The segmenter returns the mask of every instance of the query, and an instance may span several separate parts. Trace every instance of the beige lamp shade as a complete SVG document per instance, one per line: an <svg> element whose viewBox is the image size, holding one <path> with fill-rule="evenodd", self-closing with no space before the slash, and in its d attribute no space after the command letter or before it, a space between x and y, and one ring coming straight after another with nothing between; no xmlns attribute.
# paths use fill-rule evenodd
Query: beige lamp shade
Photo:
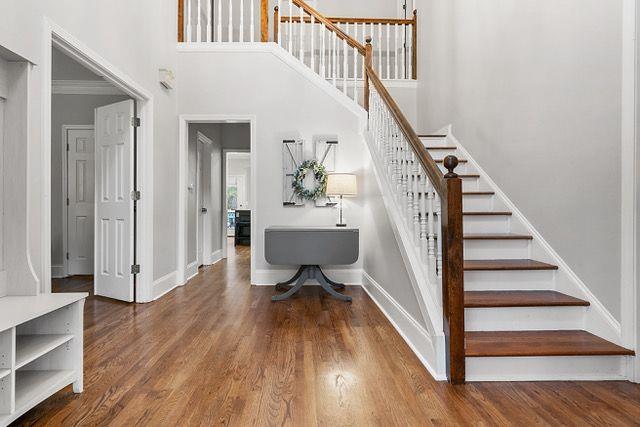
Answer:
<svg viewBox="0 0 640 427"><path fill-rule="evenodd" d="M356 175L343 173L328 174L328 179L326 193L329 196L340 196L353 197L357 196L357 182Z"/></svg>

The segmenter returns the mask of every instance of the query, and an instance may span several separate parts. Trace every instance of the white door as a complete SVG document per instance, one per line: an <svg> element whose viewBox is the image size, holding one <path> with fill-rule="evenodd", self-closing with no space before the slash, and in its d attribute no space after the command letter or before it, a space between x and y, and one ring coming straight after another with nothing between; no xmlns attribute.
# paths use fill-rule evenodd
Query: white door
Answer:
<svg viewBox="0 0 640 427"><path fill-rule="evenodd" d="M95 275L94 280L95 294L125 301L134 301L134 277L131 270L134 251L134 205L131 195L133 188L134 164L134 128L131 121L134 116L134 101L129 100L98 108L95 113L96 139L95 168L96 207L95 216Z"/></svg>
<svg viewBox="0 0 640 427"><path fill-rule="evenodd" d="M196 183L197 189L197 205L196 203L197 211L197 256L198 266L204 265L204 241L203 237L205 208L204 205L203 181L202 176L203 172L202 165L202 145L199 141L197 144L197 179Z"/></svg>
<svg viewBox="0 0 640 427"><path fill-rule="evenodd" d="M68 253L68 275L88 275L93 274L94 226L94 128L85 129L67 129L67 202L68 206L67 219Z"/></svg>

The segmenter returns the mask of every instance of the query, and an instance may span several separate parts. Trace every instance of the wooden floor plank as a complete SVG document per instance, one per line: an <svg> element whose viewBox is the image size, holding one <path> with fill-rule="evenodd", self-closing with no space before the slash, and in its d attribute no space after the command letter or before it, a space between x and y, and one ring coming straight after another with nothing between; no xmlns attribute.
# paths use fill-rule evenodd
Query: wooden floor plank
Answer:
<svg viewBox="0 0 640 427"><path fill-rule="evenodd" d="M69 386L18 419L14 425L261 425L467 425L602 424L604 419L627 424L640 417L640 386L623 382L590 382L586 388L579 383L480 383L454 387L433 378L365 292L354 286L345 291L355 299L350 305L330 298L317 287L305 287L300 294L285 302L271 303L274 288L249 286L249 248L229 246L231 257L203 270L185 286L174 290L160 300L147 304L125 304L99 297L90 297L85 306L85 392L75 396ZM54 281L54 288L68 291L91 290L90 278Z"/></svg>

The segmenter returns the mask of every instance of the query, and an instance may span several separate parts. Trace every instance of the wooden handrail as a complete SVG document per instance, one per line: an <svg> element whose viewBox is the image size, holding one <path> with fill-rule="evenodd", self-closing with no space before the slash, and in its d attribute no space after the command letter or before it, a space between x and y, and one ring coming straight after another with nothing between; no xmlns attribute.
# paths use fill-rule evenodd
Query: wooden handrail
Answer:
<svg viewBox="0 0 640 427"><path fill-rule="evenodd" d="M344 23L351 23L374 24L385 24L412 25L414 21L411 19L378 18L361 18L339 17L328 17L326 18L335 24ZM289 22L290 20L295 23L300 23L300 16L287 17L289 16L281 16L281 22ZM311 21L310 17L304 17L305 23L310 23Z"/></svg>
<svg viewBox="0 0 640 427"><path fill-rule="evenodd" d="M308 14L315 17L318 22L323 23L328 30L335 33L339 38L346 41L348 45L358 50L361 55L365 56L365 47L360 43L347 34L332 22L317 11L301 0L291 0L293 4L301 8Z"/></svg>
<svg viewBox="0 0 640 427"><path fill-rule="evenodd" d="M367 37L365 48L365 110L370 111L368 99L370 94L369 84L373 84L379 96L388 109L441 199L440 223L441 227L443 261L442 266L443 329L445 338L447 377L452 384L461 384L465 382L465 336L464 303L463 215L462 204L462 179L454 172L459 160L454 156L447 156L443 163L448 172L443 176L441 171L376 73L372 65L372 54L371 37Z"/></svg>

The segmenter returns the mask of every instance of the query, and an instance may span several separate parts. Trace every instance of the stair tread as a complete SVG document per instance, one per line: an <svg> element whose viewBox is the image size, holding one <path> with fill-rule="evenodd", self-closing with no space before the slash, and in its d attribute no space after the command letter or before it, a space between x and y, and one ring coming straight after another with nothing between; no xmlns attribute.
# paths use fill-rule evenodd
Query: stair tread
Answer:
<svg viewBox="0 0 640 427"><path fill-rule="evenodd" d="M463 236L465 240L531 240L534 238L530 235L526 235L513 233L467 233Z"/></svg>
<svg viewBox="0 0 640 427"><path fill-rule="evenodd" d="M495 192L491 191L470 191L466 192L463 192L462 194L463 196L480 195L495 195Z"/></svg>
<svg viewBox="0 0 640 427"><path fill-rule="evenodd" d="M462 179L469 178L480 178L480 175L478 174L459 174L458 177Z"/></svg>
<svg viewBox="0 0 640 427"><path fill-rule="evenodd" d="M423 135L418 135L419 138L444 138L448 135L442 134L421 134Z"/></svg>
<svg viewBox="0 0 640 427"><path fill-rule="evenodd" d="M428 150L455 150L458 148L454 146L426 146L425 148Z"/></svg>
<svg viewBox="0 0 640 427"><path fill-rule="evenodd" d="M511 216L513 212L505 211L475 211L471 212L463 212L463 215L470 216L502 216L500 215L507 216Z"/></svg>
<svg viewBox="0 0 640 427"><path fill-rule="evenodd" d="M520 270L558 270L557 266L539 261L528 259L491 259L487 260L464 260L464 271L475 271Z"/></svg>
<svg viewBox="0 0 640 427"><path fill-rule="evenodd" d="M469 357L509 357L574 356L635 355L634 351L624 348L583 330L544 330L540 331L467 331L465 335L466 342L465 355Z"/></svg>
<svg viewBox="0 0 640 427"><path fill-rule="evenodd" d="M555 291L546 290L530 290L526 291L464 291L465 308L486 308L509 307L547 307L570 306L589 306L590 302Z"/></svg>

